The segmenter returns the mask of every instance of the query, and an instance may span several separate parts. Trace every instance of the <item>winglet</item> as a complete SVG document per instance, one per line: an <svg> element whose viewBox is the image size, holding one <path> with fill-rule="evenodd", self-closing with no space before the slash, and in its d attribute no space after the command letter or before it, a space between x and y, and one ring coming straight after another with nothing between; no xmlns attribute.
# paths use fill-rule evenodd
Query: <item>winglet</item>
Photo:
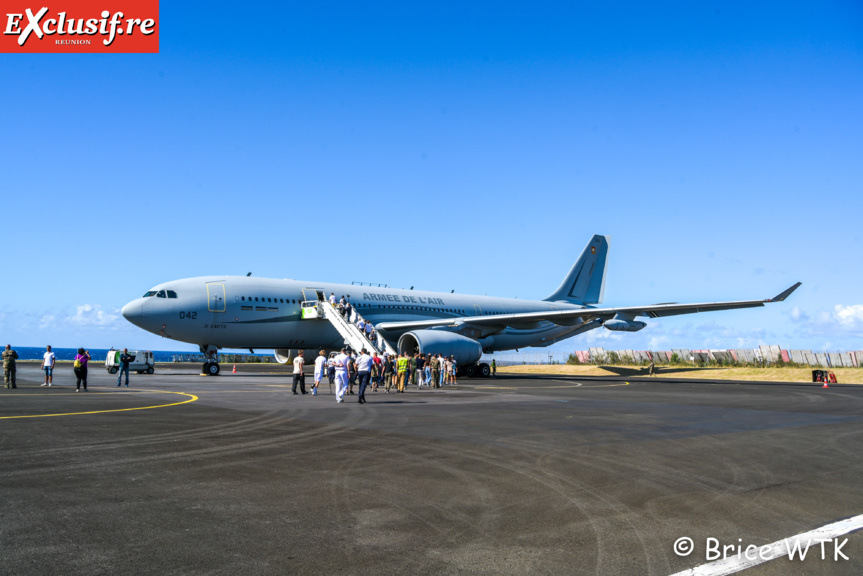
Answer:
<svg viewBox="0 0 863 576"><path fill-rule="evenodd" d="M783 301L792 293L803 283L798 282L778 295L768 300L768 302L778 302Z"/></svg>

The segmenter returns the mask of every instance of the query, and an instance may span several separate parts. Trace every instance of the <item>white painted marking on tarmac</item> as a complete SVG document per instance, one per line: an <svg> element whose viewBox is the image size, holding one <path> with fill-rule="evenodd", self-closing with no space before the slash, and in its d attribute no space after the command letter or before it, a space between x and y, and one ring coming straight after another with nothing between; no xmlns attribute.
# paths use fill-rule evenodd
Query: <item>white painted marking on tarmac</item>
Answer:
<svg viewBox="0 0 863 576"><path fill-rule="evenodd" d="M747 558L746 554L739 555L735 552L727 558L718 560L676 573L670 576L726 576L775 559L787 559L796 551L794 558L799 560L801 552L810 547L809 553L821 562L821 541L827 542L840 536L859 530L863 527L863 514L854 517L829 524L811 531L777 541L773 543L760 546L751 555L755 559ZM826 547L828 561L834 561L834 546Z"/></svg>

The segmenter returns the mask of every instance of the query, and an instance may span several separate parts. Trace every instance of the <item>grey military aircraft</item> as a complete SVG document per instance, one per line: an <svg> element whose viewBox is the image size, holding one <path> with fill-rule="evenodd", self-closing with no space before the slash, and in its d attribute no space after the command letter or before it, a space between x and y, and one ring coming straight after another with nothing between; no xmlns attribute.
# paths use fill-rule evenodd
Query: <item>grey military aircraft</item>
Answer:
<svg viewBox="0 0 863 576"><path fill-rule="evenodd" d="M316 282L243 276L206 276L161 283L122 308L123 317L145 330L175 340L197 344L210 360L203 365L205 374L219 374L216 352L220 349L273 349L277 360L286 363L293 349L340 349L346 342L333 323L320 317L304 320L303 307L312 302L323 302L329 294L350 296L351 305L398 352L454 355L460 368L469 375L489 373L487 364L477 364L484 352L547 346L599 327L614 331L635 332L647 325L636 318L653 318L703 312L755 307L784 300L800 286L799 282L770 299L689 304L668 303L640 306L602 307L608 258L609 237L595 234L556 291L540 301Z"/></svg>

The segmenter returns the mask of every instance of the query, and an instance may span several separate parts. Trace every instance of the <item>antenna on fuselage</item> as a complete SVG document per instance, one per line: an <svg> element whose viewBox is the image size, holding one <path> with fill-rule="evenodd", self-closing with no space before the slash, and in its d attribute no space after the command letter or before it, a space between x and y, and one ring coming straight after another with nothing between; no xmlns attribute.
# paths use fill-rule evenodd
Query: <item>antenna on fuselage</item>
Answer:
<svg viewBox="0 0 863 576"><path fill-rule="evenodd" d="M452 288L451 293L454 293L454 289L453 290Z"/></svg>
<svg viewBox="0 0 863 576"><path fill-rule="evenodd" d="M252 272L248 272L246 276L248 277L251 276Z"/></svg>

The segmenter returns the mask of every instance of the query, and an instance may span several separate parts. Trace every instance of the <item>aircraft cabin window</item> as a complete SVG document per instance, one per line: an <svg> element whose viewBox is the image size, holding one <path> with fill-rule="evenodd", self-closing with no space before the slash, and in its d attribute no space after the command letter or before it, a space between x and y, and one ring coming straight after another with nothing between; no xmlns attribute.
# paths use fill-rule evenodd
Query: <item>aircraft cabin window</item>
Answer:
<svg viewBox="0 0 863 576"><path fill-rule="evenodd" d="M172 290L168 290L167 293L168 298L177 298L177 294L176 292Z"/></svg>
<svg viewBox="0 0 863 576"><path fill-rule="evenodd" d="M245 296L242 296L241 299L243 301L245 301Z"/></svg>
<svg viewBox="0 0 863 576"><path fill-rule="evenodd" d="M159 298L166 298L166 294L164 290L161 290L157 292L156 296Z"/></svg>
<svg viewBox="0 0 863 576"><path fill-rule="evenodd" d="M145 298L154 296L155 294L156 296L156 291L149 291L145 293L143 297Z"/></svg>
<svg viewBox="0 0 863 576"><path fill-rule="evenodd" d="M258 300L258 297L255 297L255 302L258 302L259 298Z"/></svg>
<svg viewBox="0 0 863 576"><path fill-rule="evenodd" d="M280 298L279 301L281 303L285 302L284 301L284 299Z"/></svg>

